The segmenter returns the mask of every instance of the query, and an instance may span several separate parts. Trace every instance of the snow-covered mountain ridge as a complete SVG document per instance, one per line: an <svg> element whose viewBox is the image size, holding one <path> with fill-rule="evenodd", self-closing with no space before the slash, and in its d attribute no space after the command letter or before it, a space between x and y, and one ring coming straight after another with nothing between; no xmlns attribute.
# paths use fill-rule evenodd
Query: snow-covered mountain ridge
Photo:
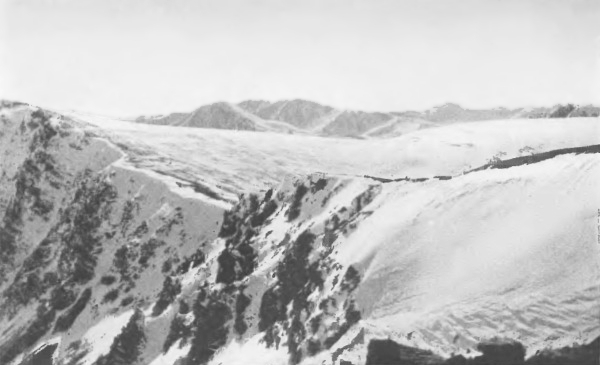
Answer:
<svg viewBox="0 0 600 365"><path fill-rule="evenodd" d="M49 353L57 364L344 364L383 363L442 364L453 354L491 356L485 342L499 336L523 343L529 363L535 363L537 350L592 343L600 334L600 272L595 213L600 203L597 185L600 174L600 125L593 119L498 121L451 126L420 131L381 142L139 125L73 114L63 115L25 106L3 106L0 145L3 153L1 203L4 281L0 285L0 363L33 363ZM45 344L56 349L31 358L25 355ZM519 352L519 346L504 341L510 353ZM593 146L541 155L551 150ZM593 347L577 347L578 351L596 353Z"/></svg>
<svg viewBox="0 0 600 365"><path fill-rule="evenodd" d="M293 134L367 138L393 137L422 129L460 122L521 118L555 118L578 117L599 117L600 108L592 105L576 106L571 104L548 107L507 109L501 108L475 110L462 108L458 105L450 103L422 111L384 112L370 112L338 109L311 101L299 99L271 102L263 100L249 100L236 104L221 102L205 105L189 113L173 113L165 116L161 115L134 118L136 122L158 125L183 126L189 127L255 131L266 131Z"/></svg>

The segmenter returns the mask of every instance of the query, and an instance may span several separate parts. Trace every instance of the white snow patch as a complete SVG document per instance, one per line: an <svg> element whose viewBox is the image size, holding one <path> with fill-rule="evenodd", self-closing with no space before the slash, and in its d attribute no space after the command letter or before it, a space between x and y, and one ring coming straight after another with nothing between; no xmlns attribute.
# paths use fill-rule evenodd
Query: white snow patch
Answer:
<svg viewBox="0 0 600 365"><path fill-rule="evenodd" d="M220 351L209 361L209 365L286 365L288 364L288 355L286 346L279 346L279 349L272 348L268 348L260 341L264 334L260 333L241 344L234 341Z"/></svg>
<svg viewBox="0 0 600 365"><path fill-rule="evenodd" d="M108 353L115 338L127 324L134 311L132 309L115 316L108 316L87 331L82 338L83 342L90 346L90 350L82 360L82 365L90 365L99 358L99 357Z"/></svg>
<svg viewBox="0 0 600 365"><path fill-rule="evenodd" d="M191 345L188 344L184 346L180 347L181 340L179 340L169 348L169 349L166 353L162 353L153 360L149 365L173 365L179 359L185 357L188 353L190 349Z"/></svg>

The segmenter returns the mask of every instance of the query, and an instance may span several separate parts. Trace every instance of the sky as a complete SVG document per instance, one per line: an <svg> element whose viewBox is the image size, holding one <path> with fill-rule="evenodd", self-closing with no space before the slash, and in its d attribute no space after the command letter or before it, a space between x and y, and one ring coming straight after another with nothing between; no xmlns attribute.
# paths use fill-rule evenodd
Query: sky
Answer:
<svg viewBox="0 0 600 365"><path fill-rule="evenodd" d="M0 97L60 109L74 109L110 115L133 116L185 111L216 101L238 102L248 99L276 100L302 98L342 108L376 111L420 110L449 102L472 108L543 106L569 102L577 104L600 103L600 0L310 0L20 0L0 0Z"/></svg>

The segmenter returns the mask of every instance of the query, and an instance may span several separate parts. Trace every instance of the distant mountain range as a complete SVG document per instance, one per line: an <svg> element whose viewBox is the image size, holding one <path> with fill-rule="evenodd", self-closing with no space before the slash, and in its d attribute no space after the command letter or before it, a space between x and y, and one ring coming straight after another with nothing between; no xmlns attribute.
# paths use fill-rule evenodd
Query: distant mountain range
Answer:
<svg viewBox="0 0 600 365"><path fill-rule="evenodd" d="M220 102L202 106L190 113L174 113L167 115L141 116L134 120L141 123L189 127L257 131L265 131L347 137L390 137L421 129L449 123L500 119L533 118L599 117L600 107L589 105L580 107L569 104L550 107L509 109L500 108L477 110L465 109L456 104L450 103L423 111L383 112L371 112L344 110L306 100L295 99L272 102L261 100L248 100L237 104Z"/></svg>

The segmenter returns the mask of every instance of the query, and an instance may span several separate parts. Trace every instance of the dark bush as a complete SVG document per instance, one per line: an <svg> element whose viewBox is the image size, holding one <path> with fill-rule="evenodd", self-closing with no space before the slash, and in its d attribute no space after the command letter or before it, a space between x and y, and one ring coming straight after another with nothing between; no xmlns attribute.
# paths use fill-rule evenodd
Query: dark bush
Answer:
<svg viewBox="0 0 600 365"><path fill-rule="evenodd" d="M184 340L188 339L192 333L191 328L185 325L185 318L180 316L175 316L172 321L170 327L169 332L167 336L163 345L163 353L166 353L174 343L181 339Z"/></svg>
<svg viewBox="0 0 600 365"><path fill-rule="evenodd" d="M323 178L319 178L316 182L312 183L311 184L311 191L313 194L324 189L327 186L328 182L327 180Z"/></svg>
<svg viewBox="0 0 600 365"><path fill-rule="evenodd" d="M273 200L269 200L265 205L260 213L253 215L250 222L252 227L257 227L263 225L267 219L268 218L276 211L278 207L277 203Z"/></svg>
<svg viewBox="0 0 600 365"><path fill-rule="evenodd" d="M230 284L234 282L236 278L236 274L235 270L236 260L234 256L230 252L228 249L224 249L217 259L218 263L218 270L216 278L216 283L221 283Z"/></svg>
<svg viewBox="0 0 600 365"><path fill-rule="evenodd" d="M103 303L113 302L114 301L118 298L119 294L119 289L113 289L108 292L107 292L103 298Z"/></svg>
<svg viewBox="0 0 600 365"><path fill-rule="evenodd" d="M63 286L58 286L52 291L50 299L50 303L53 308L57 310L63 310L69 306L75 301L76 297L75 293L70 289Z"/></svg>
<svg viewBox="0 0 600 365"><path fill-rule="evenodd" d="M125 307L129 305L134 302L134 297L132 296L128 296L122 300L120 304L121 307Z"/></svg>
<svg viewBox="0 0 600 365"><path fill-rule="evenodd" d="M168 273L171 271L172 267L172 263L170 259L168 259L163 262L163 264L161 270L162 273Z"/></svg>
<svg viewBox="0 0 600 365"><path fill-rule="evenodd" d="M70 308L57 319L54 329L54 332L62 332L68 330L72 325L76 319L86 306L90 299L92 294L92 290L90 288L86 288L79 297L73 306Z"/></svg>
<svg viewBox="0 0 600 365"><path fill-rule="evenodd" d="M202 364L207 363L217 350L226 344L229 330L227 324L232 317L229 307L224 299L218 294L214 292L207 293L203 288L195 302L193 310L194 314L194 336L191 342L191 347L187 359L190 364Z"/></svg>
<svg viewBox="0 0 600 365"><path fill-rule="evenodd" d="M251 299L244 294L243 291L240 291L237 296L236 301L236 315L234 324L234 328L237 333L241 335L245 333L248 328L244 318L244 312L251 302Z"/></svg>
<svg viewBox="0 0 600 365"><path fill-rule="evenodd" d="M45 303L43 303L38 306L35 318L24 331L4 343L0 344L0 364L8 364L18 355L34 344L45 335L46 332L50 329L55 318L56 312L54 309L47 309Z"/></svg>
<svg viewBox="0 0 600 365"><path fill-rule="evenodd" d="M148 262L155 254L156 249L161 246L165 245L165 241L154 239L156 238L150 238L147 242L143 243L140 250L140 257L138 263L144 268L148 267Z"/></svg>
<svg viewBox="0 0 600 365"><path fill-rule="evenodd" d="M111 275L106 275L101 277L100 282L103 285L109 286L116 282L116 277L115 277Z"/></svg>
<svg viewBox="0 0 600 365"><path fill-rule="evenodd" d="M292 203L287 211L287 215L288 221L292 221L297 218L300 214L300 210L302 203L302 199L308 191L308 189L303 183L297 186Z"/></svg>
<svg viewBox="0 0 600 365"><path fill-rule="evenodd" d="M153 308L152 312L152 316L158 316L163 313L166 308L174 301L177 296L181 291L181 285L179 281L173 279L169 276L166 276L163 285L161 292L159 294L158 299Z"/></svg>
<svg viewBox="0 0 600 365"><path fill-rule="evenodd" d="M144 331L144 321L145 319L143 313L140 309L136 309L127 324L122 330L120 334L115 338L111 346L109 353L100 357L96 362L95 365L129 365L134 364L142 352L142 348L146 341L146 337Z"/></svg>
<svg viewBox="0 0 600 365"><path fill-rule="evenodd" d="M184 258L182 262L177 266L176 273L180 275L184 274L190 270L191 268L195 268L202 264L205 260L205 256L201 249L198 249L195 253L190 256Z"/></svg>
<svg viewBox="0 0 600 365"><path fill-rule="evenodd" d="M190 312L190 307L188 303L185 300L181 299L179 303L179 314L186 314Z"/></svg>

